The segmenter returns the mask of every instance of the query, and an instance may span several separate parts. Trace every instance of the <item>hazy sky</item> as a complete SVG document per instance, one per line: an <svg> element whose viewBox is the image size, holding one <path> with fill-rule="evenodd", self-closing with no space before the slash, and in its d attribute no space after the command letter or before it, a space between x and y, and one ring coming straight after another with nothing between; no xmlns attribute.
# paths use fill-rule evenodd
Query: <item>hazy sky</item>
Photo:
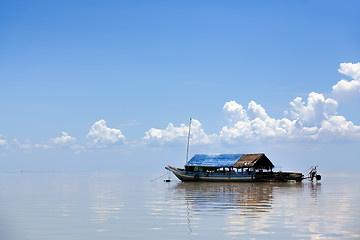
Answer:
<svg viewBox="0 0 360 240"><path fill-rule="evenodd" d="M253 153L264 152L276 166L286 169L303 170L317 163L324 169L347 168L360 168L360 32L359 1L1 1L0 17L0 171L37 170L84 170L161 169L168 164L182 166L185 162L188 119L193 117L190 155L197 153Z"/></svg>

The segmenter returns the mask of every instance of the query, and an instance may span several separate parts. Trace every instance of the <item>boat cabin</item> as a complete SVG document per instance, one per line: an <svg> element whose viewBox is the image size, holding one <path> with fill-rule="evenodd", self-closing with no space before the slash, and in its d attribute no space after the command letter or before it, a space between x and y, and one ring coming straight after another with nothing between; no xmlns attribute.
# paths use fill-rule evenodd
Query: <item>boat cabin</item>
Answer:
<svg viewBox="0 0 360 240"><path fill-rule="evenodd" d="M197 154L186 163L185 168L185 172L202 172L206 173L229 172L242 172L246 171L249 173L254 171L256 172L271 171L275 167L270 160L262 153L258 154Z"/></svg>

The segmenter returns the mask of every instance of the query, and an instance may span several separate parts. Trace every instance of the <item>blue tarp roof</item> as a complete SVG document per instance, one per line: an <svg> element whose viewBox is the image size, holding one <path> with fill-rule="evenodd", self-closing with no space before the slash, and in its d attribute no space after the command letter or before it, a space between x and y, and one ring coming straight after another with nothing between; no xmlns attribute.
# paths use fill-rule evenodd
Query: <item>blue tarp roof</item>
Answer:
<svg viewBox="0 0 360 240"><path fill-rule="evenodd" d="M230 167L234 165L241 157L244 154L196 154L195 156L188 161L186 165L189 166L195 166L214 167Z"/></svg>

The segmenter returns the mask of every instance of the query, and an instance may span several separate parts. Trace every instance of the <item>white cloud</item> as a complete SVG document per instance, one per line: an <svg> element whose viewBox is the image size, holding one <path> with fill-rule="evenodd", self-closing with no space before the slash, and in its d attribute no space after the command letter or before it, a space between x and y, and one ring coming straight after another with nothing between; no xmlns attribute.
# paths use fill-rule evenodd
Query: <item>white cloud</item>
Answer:
<svg viewBox="0 0 360 240"><path fill-rule="evenodd" d="M341 63L339 68L338 71L343 74L347 76L352 78L353 80L350 81L342 79L336 84L332 87L332 92L334 97L339 100L342 101L350 101L354 99L359 96L360 96L360 62L358 63Z"/></svg>
<svg viewBox="0 0 360 240"><path fill-rule="evenodd" d="M17 148L26 149L30 149L31 147L31 143L29 139L27 139L26 138L25 143L21 143L15 138L14 137L13 142Z"/></svg>
<svg viewBox="0 0 360 240"><path fill-rule="evenodd" d="M54 138L49 141L54 144L61 145L68 144L76 141L76 138L75 137L71 137L67 132L63 131L61 137Z"/></svg>
<svg viewBox="0 0 360 240"><path fill-rule="evenodd" d="M172 123L168 123L170 124L164 129L160 129L152 128L144 134L146 135L141 139L147 143L157 145L163 145L169 143L185 143L188 135L189 127L184 124L180 124L180 127L175 127ZM197 120L193 118L191 125L191 143L195 145L213 143L215 135L207 135L203 129L201 123Z"/></svg>
<svg viewBox="0 0 360 240"><path fill-rule="evenodd" d="M355 138L360 137L360 126L356 126L353 122L349 121L346 120L345 117L341 116L333 116L327 120L323 121L319 130L319 134L321 134L322 135L324 139L329 136L344 137L351 138Z"/></svg>
<svg viewBox="0 0 360 240"><path fill-rule="evenodd" d="M274 139L318 139L325 136L340 137L358 137L360 133L360 127L354 125L351 121L347 121L343 116L336 116L336 110L339 104L331 98L325 99L323 95L313 92L309 94L308 102L303 102L301 98L296 98L290 104L293 109L291 112L293 119L281 118L283 119L277 119L269 117L263 107L253 101L249 103L247 111L239 104L234 101L226 102L223 109L226 115L235 117L229 120L231 124L224 126L220 132L220 139L225 142L234 143L241 141L251 141L271 138Z"/></svg>
<svg viewBox="0 0 360 240"><path fill-rule="evenodd" d="M7 146L7 140L2 137L4 136L0 135L0 146Z"/></svg>
<svg viewBox="0 0 360 240"><path fill-rule="evenodd" d="M336 111L338 104L336 101L330 98L325 99L324 95L313 92L309 94L307 102L303 102L301 98L296 98L289 104L292 108L291 113L291 119L286 118L278 119L272 118L268 115L263 107L253 101L250 102L246 111L240 104L233 101L225 103L224 108L225 116L234 117L227 120L230 124L223 127L219 135L221 141L229 143L237 143L240 141L257 141L265 139L281 140L292 139L321 139L325 140L329 137L335 138L342 137L352 138L356 137L360 137L360 126L354 125L351 121L347 121L345 117L336 115Z"/></svg>
<svg viewBox="0 0 360 240"><path fill-rule="evenodd" d="M46 149L44 150L49 149L50 149L54 147L54 146L46 144L34 144L34 147L37 148Z"/></svg>
<svg viewBox="0 0 360 240"><path fill-rule="evenodd" d="M235 123L239 121L244 121L248 120L247 112L246 111L241 104L239 104L234 101L228 101L230 102L226 102L223 108L223 110L226 116L229 121Z"/></svg>
<svg viewBox="0 0 360 240"><path fill-rule="evenodd" d="M94 123L91 128L88 134L87 133L87 138L92 139L91 143L94 144L112 144L118 142L126 143L125 141L125 137L122 133L120 129L110 128L106 126L106 121L102 119L101 120Z"/></svg>
<svg viewBox="0 0 360 240"><path fill-rule="evenodd" d="M40 143L34 144L35 149L36 148L45 149L45 150L50 149L61 146L69 146L72 148L75 146L74 143L76 140L76 138L69 135L67 132L63 131L62 134L62 136L50 139L47 143Z"/></svg>
<svg viewBox="0 0 360 240"><path fill-rule="evenodd" d="M336 111L338 106L338 102L330 98L325 99L325 98L322 94L312 92L308 95L307 104L301 100L303 98L298 97L293 100L290 104L293 110L291 110L291 114L294 119L299 119L303 124L311 126L321 123L325 119L327 119L332 116L336 115Z"/></svg>
<svg viewBox="0 0 360 240"><path fill-rule="evenodd" d="M251 117L256 119L257 118L262 120L266 120L270 118L269 117L266 112L264 108L261 105L257 104L253 101L251 101L248 105L248 112Z"/></svg>
<svg viewBox="0 0 360 240"><path fill-rule="evenodd" d="M340 64L340 68L337 70L341 73L354 79L360 80L360 62L357 63L342 63Z"/></svg>
<svg viewBox="0 0 360 240"><path fill-rule="evenodd" d="M347 102L352 100L356 97L360 95L360 81L356 80L349 81L345 80L340 80L337 84L332 87L333 91L333 94L335 98L340 100L343 101L347 101Z"/></svg>
<svg viewBox="0 0 360 240"><path fill-rule="evenodd" d="M297 120L291 120L284 118L280 119L276 119L269 117L264 108L260 105L252 101L248 105L248 109L246 110L239 104L234 101L231 101L232 108L231 109L227 107L230 102L225 103L223 109L225 113L225 116L235 116L235 119L228 119L230 124L223 127L220 132L219 136L221 141L229 143L236 143L240 141L249 141L258 140L266 138L280 138L289 137L289 134L296 132ZM231 114L227 113L232 110ZM240 118L236 116L241 116Z"/></svg>

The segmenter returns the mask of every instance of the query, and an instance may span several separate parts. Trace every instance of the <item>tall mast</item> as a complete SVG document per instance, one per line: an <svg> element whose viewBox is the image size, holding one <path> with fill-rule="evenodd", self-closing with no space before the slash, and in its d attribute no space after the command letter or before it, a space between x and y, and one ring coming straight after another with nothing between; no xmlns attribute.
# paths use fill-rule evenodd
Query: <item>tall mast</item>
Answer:
<svg viewBox="0 0 360 240"><path fill-rule="evenodd" d="M187 149L186 162L185 165L188 161L188 157L189 147L190 136L191 124L192 119L190 117L189 128L188 136Z"/></svg>

